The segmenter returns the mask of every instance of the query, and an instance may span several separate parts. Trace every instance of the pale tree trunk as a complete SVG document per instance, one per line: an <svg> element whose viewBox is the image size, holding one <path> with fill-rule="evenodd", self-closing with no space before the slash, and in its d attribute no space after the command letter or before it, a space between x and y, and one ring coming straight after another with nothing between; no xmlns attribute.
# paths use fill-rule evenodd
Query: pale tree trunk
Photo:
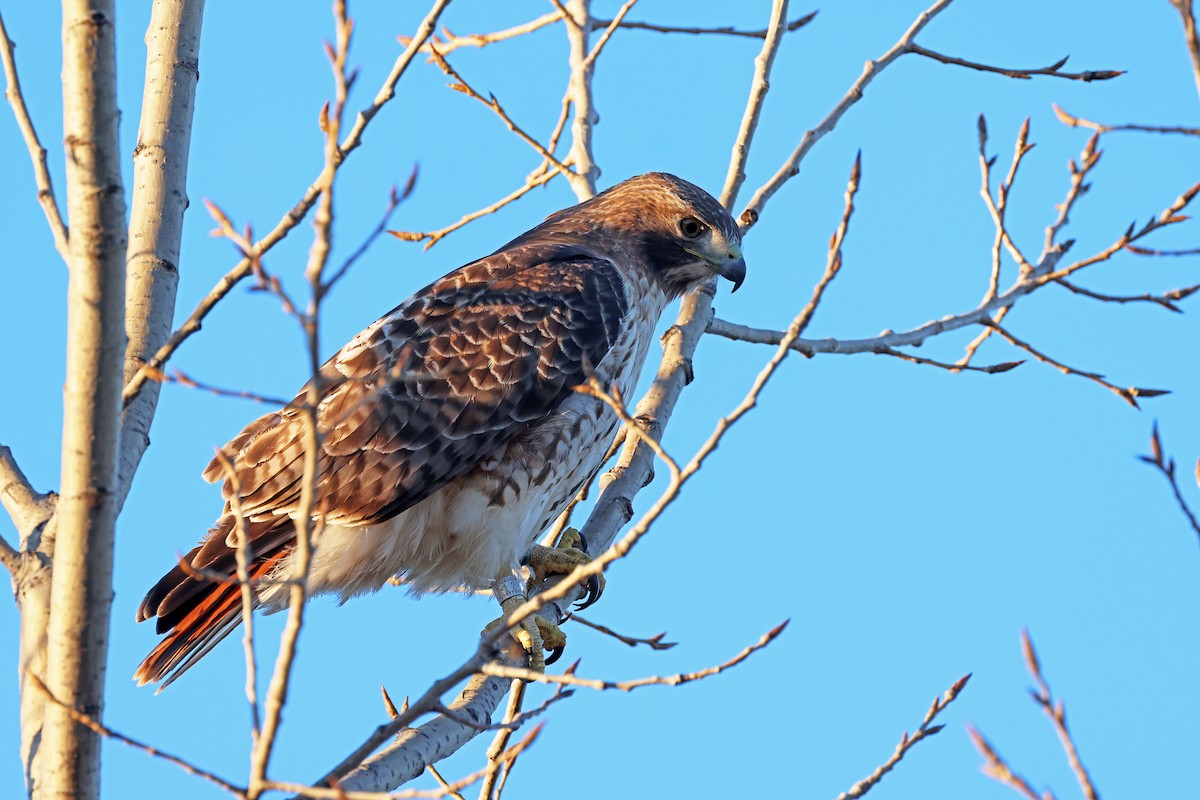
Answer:
<svg viewBox="0 0 1200 800"><path fill-rule="evenodd" d="M13 506L29 520L21 525L21 565L12 578L21 614L21 709L22 753L29 797L94 797L98 787L99 752L91 733L62 718L62 710L50 711L42 692L25 681L26 671L45 680L59 699L98 716L102 705L105 644L111 591L112 526L149 441L148 432L158 398L158 383L148 382L127 403L122 415L112 396L167 339L174 311L183 216L188 204L185 184L196 87L203 0L156 0L147 34L146 79L134 166L134 183L127 252L119 166L112 5L69 3L64 18L64 115L67 134L68 206L77 234L71 237L70 349L64 428L63 513L46 523L55 511L55 496L41 496ZM57 543L62 565L55 619L51 622L51 571ZM124 349L124 376L112 359ZM47 632L53 624L55 647L47 653ZM73 515L72 534L56 533ZM45 672L48 659L57 666L53 677ZM119 265L125 257L126 287ZM121 338L122 318L129 345Z"/></svg>
<svg viewBox="0 0 1200 800"><path fill-rule="evenodd" d="M61 485L52 578L45 683L56 699L97 719L101 718L112 589L114 527L117 514L117 460L124 346L125 208L120 172L116 78L114 0L63 0L63 85L68 214L70 222L70 270ZM95 798L99 797L100 736L75 721L60 704L50 703L46 708L34 794L36 798Z"/></svg>
<svg viewBox="0 0 1200 800"><path fill-rule="evenodd" d="M187 207L186 179L196 86L199 79L199 49L204 0L157 0L146 36L147 54L146 75L137 145L134 152L134 182L130 212L126 296L126 331L128 339L123 377L127 384L140 368L166 341L171 332L178 281L180 252L184 213ZM119 459L120 477L118 502L123 503L135 471L149 442L148 433L158 399L160 383L149 380L128 402L123 413Z"/></svg>

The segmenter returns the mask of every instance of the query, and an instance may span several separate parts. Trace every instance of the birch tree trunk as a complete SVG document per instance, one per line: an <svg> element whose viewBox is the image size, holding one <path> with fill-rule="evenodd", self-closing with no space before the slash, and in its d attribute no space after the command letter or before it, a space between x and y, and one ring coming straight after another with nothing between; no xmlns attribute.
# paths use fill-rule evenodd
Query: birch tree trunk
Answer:
<svg viewBox="0 0 1200 800"><path fill-rule="evenodd" d="M120 173L116 79L114 0L63 0L63 64L64 128L71 258L68 297L68 344L64 406L62 474L52 579L45 683L58 702L101 718L112 591L112 568L118 480L117 461L124 347L125 205ZM98 798L99 794L100 736L75 722L63 706L51 702L46 709L34 798Z"/></svg>
<svg viewBox="0 0 1200 800"><path fill-rule="evenodd" d="M196 87L199 79L199 49L204 0L156 0L146 35L147 54L146 73L137 145L134 151L134 182L130 212L126 299L126 330L128 338L123 380L127 384L141 367L166 341L171 332L179 275L180 251L184 214L188 205L186 182ZM119 460L120 476L118 505L123 504L139 462L149 443L149 430L159 395L160 383L148 380L128 403L123 412Z"/></svg>

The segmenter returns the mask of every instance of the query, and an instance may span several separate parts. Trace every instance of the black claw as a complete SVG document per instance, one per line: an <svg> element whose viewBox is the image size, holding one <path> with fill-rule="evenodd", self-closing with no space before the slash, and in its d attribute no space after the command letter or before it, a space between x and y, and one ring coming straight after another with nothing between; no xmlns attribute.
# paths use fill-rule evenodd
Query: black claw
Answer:
<svg viewBox="0 0 1200 800"><path fill-rule="evenodd" d="M582 610L587 608L598 600L602 593L600 578L598 575L592 575L587 579L586 586L586 595L582 601L576 606L576 610Z"/></svg>
<svg viewBox="0 0 1200 800"><path fill-rule="evenodd" d="M579 539L578 547L576 548L586 554L589 554L588 544L581 531L576 531Z"/></svg>
<svg viewBox="0 0 1200 800"><path fill-rule="evenodd" d="M565 645L551 649L549 657L546 658L544 662L546 666L552 665L560 659L565 650Z"/></svg>

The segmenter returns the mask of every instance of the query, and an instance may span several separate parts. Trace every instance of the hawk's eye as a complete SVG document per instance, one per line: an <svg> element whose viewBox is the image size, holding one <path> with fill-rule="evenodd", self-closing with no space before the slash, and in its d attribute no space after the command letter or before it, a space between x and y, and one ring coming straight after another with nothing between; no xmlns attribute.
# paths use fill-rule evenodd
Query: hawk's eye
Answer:
<svg viewBox="0 0 1200 800"><path fill-rule="evenodd" d="M680 231L685 238L690 239L695 239L702 235L706 230L706 226L696 219L691 217L684 217L679 224Z"/></svg>

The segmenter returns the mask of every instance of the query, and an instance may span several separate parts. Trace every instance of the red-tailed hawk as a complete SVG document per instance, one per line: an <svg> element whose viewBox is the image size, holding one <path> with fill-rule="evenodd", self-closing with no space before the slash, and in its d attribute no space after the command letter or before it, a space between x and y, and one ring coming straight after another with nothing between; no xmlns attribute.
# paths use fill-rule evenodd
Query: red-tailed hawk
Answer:
<svg viewBox="0 0 1200 800"><path fill-rule="evenodd" d="M309 595L332 593L343 599L380 588L391 576L401 576L415 593L512 583L522 556L598 469L621 421L605 401L573 391L593 376L631 396L666 303L719 274L739 286L745 275L737 224L710 194L670 174L652 173L632 178L576 206L561 211L485 258L467 264L426 287L354 337L321 368L329 387L317 414L324 437L319 460L316 507L324 510L325 525L310 568ZM288 589L277 580L290 577L303 472L305 391L286 407L256 419L222 449L238 480L231 481L216 458L203 473L209 482L223 481L224 511L204 540L186 556L192 573L177 565L150 590L137 612L138 621L157 616L157 631L170 633L147 657L134 675L140 683L173 681L240 623L239 585L196 577L196 569L223 576L236 576L236 519L229 501L236 485L252 548L251 578L266 579L256 590L256 605L271 612L287 607Z"/></svg>

